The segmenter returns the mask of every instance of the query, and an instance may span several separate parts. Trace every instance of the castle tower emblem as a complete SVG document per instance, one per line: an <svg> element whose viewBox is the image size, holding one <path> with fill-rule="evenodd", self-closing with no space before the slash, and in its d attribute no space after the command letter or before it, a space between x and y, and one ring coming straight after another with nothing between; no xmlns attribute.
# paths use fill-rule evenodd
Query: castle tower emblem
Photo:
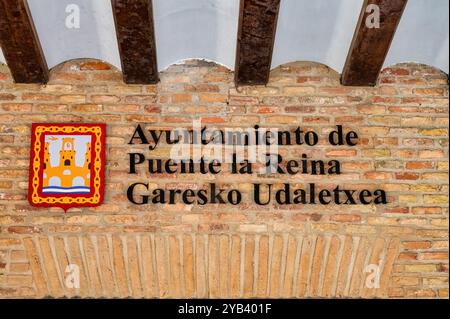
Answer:
<svg viewBox="0 0 450 319"><path fill-rule="evenodd" d="M32 140L30 162L29 201L34 206L58 206L67 209L74 206L99 206L103 200L105 153L105 124L32 124Z"/></svg>
<svg viewBox="0 0 450 319"><path fill-rule="evenodd" d="M77 165L77 154L76 145L83 144L82 140L78 141L76 137L61 137L49 136L46 142L45 141L43 171L43 193L89 193L90 189L91 147L91 142L84 142L85 150L81 161L81 165ZM61 144L61 148L59 152L59 159L56 166L52 164L57 161L53 159L56 155L50 153L51 143L56 143ZM81 139L83 136L77 137Z"/></svg>

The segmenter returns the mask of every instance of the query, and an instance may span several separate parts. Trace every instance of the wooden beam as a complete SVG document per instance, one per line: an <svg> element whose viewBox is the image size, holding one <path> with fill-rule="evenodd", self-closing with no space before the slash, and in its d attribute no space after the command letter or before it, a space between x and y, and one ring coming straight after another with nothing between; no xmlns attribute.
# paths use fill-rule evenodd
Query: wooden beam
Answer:
<svg viewBox="0 0 450 319"><path fill-rule="evenodd" d="M48 68L42 50L34 25L27 2L26 0L0 0L0 43L5 59L14 79L18 83L46 83L48 80Z"/></svg>
<svg viewBox="0 0 450 319"><path fill-rule="evenodd" d="M376 82L390 47L391 43L400 20L408 0L365 0L353 39L343 71L341 81L343 85L354 86L374 86ZM366 21L373 22L372 18L375 11L370 7L368 8L369 5L376 5L379 9L379 27L374 27L373 23L367 26Z"/></svg>
<svg viewBox="0 0 450 319"><path fill-rule="evenodd" d="M241 0L237 44L235 75L236 85L264 85L268 82L271 64L280 4L280 0Z"/></svg>
<svg viewBox="0 0 450 319"><path fill-rule="evenodd" d="M124 80L127 84L152 84L158 82L158 76L156 48L152 4L152 0L112 0L112 6L115 23Z"/></svg>

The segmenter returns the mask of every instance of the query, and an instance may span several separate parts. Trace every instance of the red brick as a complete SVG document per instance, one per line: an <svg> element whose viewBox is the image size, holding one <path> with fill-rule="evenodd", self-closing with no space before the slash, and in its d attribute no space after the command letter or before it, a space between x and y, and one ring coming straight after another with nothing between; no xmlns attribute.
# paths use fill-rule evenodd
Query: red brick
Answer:
<svg viewBox="0 0 450 319"><path fill-rule="evenodd" d="M362 219L361 218L359 215L349 214L337 214L339 215L334 215L329 218L333 221L342 222L358 222Z"/></svg>
<svg viewBox="0 0 450 319"><path fill-rule="evenodd" d="M80 70L83 71L93 71L106 70L110 70L111 68L112 67L108 64L104 62L98 61L85 61L87 62L80 63Z"/></svg>
<svg viewBox="0 0 450 319"><path fill-rule="evenodd" d="M417 161L415 162L407 162L406 164L406 168L409 169L415 170L416 169L429 169L433 167L433 163L428 161Z"/></svg>
<svg viewBox="0 0 450 319"><path fill-rule="evenodd" d="M403 173L396 173L395 175L396 179L403 180L417 180L419 178L419 174L414 173L410 173L407 172Z"/></svg>
<svg viewBox="0 0 450 319"><path fill-rule="evenodd" d="M40 233L41 231L42 230L37 227L31 226L12 226L7 228L9 233L18 234L29 234Z"/></svg>

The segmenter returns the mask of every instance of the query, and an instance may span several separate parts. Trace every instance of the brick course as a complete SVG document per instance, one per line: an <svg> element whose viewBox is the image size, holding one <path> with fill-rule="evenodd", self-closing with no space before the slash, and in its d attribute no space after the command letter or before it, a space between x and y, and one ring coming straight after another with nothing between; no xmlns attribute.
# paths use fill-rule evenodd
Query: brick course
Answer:
<svg viewBox="0 0 450 319"><path fill-rule="evenodd" d="M235 88L232 71L212 63L195 60L172 66L160 74L161 82L156 85L126 85L121 82L121 74L108 64L93 60L74 60L54 67L48 85L14 84L6 66L0 66L0 298L81 296L86 297L344 297L363 298L384 297L448 298L448 79L446 74L427 66L410 63L384 69L376 87L344 87L340 85L339 74L327 67L316 63L298 62L285 65L272 70L268 86ZM200 116L204 125L222 128L258 125L283 129L300 127L314 129L322 138L337 125L356 131L361 139L356 147L332 147L323 143L313 147L295 146L281 147L280 152L287 158L297 158L303 153L314 159L340 159L343 174L329 177L277 175L266 177L233 175L226 171L214 177L206 175L150 175L141 170L139 175L129 175L127 153L131 150L142 152L153 158L168 158L170 145L160 145L152 152L143 146L127 144L137 124L156 129L188 127ZM31 207L27 201L30 131L32 122L104 122L108 123L105 203L97 208L71 209L66 215L59 209L40 209ZM198 188L212 181L227 188L237 188L247 195L251 193L251 182L272 182L279 188L285 182L301 186L313 181L321 186L340 185L359 190L378 188L386 190L389 203L384 206L257 205L247 201L236 207L229 205L188 206L183 204L134 206L126 200L126 187L136 181L150 182L154 188ZM80 265L81 288L77 290L67 288L64 283L66 265L74 263ZM368 288L365 283L369 274L363 271L368 264L381 264L380 288Z"/></svg>

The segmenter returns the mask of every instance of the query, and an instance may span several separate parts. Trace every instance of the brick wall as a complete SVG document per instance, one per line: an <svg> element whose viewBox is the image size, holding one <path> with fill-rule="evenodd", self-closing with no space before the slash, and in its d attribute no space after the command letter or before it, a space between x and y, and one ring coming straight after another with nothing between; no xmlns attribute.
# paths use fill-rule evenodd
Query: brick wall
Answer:
<svg viewBox="0 0 450 319"><path fill-rule="evenodd" d="M432 68L416 64L402 64L384 70L376 88L342 87L337 72L317 63L292 63L273 70L267 87L234 87L232 72L215 64L197 61L172 66L161 74L161 82L154 86L123 85L120 72L106 64L91 60L74 60L54 68L47 86L14 84L6 66L0 66L0 297L80 296L85 297L308 297L448 297L448 83L446 75ZM295 146L281 147L280 152L288 158L298 158L302 152L315 159L335 158L341 160L343 173L337 176L317 177L306 175L240 176L224 172L214 177L207 175L150 175L141 170L139 175L129 176L127 153L134 150L153 158L168 158L170 149L168 145L161 145L151 153L145 146L127 144L138 122L149 128L190 127L192 120L201 117L205 125L220 127L245 127L256 124L277 128L312 128L323 136L338 123L357 132L361 139L357 147L334 147L324 144L313 147ZM30 130L32 122L104 122L108 124L105 204L93 209L71 209L66 215L59 209L39 209L31 207L27 201ZM318 205L258 206L248 200L236 207L229 205L188 206L183 204L135 206L127 201L126 192L128 185L137 181L150 182L153 187L172 188L197 188L212 181L227 188L234 187L248 195L254 182L303 184L313 182L320 186L337 185L350 186L354 189L386 189L389 203L385 205L327 206ZM81 289L69 289L64 285L67 264L80 265ZM380 265L380 288L370 288L365 284L370 273L363 272L368 264Z"/></svg>

